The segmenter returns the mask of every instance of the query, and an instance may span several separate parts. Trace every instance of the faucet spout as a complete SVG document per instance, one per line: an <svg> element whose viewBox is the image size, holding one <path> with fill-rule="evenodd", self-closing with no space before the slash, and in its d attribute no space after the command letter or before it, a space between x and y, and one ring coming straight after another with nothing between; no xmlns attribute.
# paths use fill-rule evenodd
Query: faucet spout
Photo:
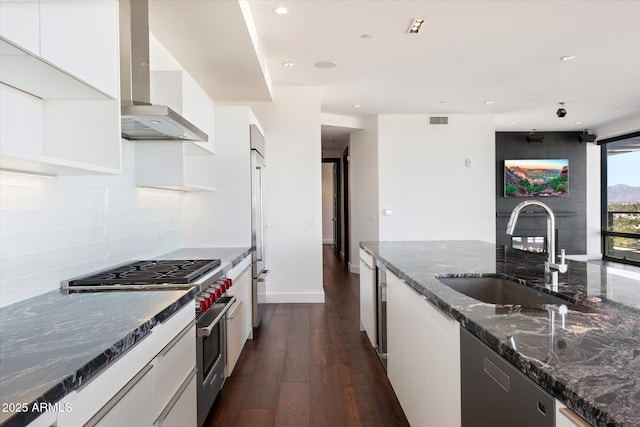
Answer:
<svg viewBox="0 0 640 427"><path fill-rule="evenodd" d="M523 209L528 206L536 206L545 212L547 221L547 247L548 259L545 265L545 280L546 284L552 284L557 287L557 275L558 271L563 273L567 271L567 266L565 263L564 250L562 250L562 256L560 264L556 264L556 245L555 216L551 209L545 204L536 200L529 200L520 203L514 208L512 212L506 228L506 234L513 235L518 218ZM553 274L550 269L554 269Z"/></svg>

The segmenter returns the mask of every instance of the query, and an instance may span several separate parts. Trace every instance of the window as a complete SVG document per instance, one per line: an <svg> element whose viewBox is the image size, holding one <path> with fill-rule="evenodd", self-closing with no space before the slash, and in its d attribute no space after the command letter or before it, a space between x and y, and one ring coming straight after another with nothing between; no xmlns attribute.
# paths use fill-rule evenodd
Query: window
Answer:
<svg viewBox="0 0 640 427"><path fill-rule="evenodd" d="M640 132L631 135L613 138L603 141L602 155L603 175L602 207L603 211L602 226L603 248L603 258L631 264L640 265Z"/></svg>

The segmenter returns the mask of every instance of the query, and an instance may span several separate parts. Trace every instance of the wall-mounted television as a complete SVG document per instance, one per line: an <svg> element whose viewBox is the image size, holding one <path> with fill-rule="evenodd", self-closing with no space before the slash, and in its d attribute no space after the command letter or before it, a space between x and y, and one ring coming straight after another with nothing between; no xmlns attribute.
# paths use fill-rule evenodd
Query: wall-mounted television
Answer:
<svg viewBox="0 0 640 427"><path fill-rule="evenodd" d="M568 195L569 185L568 176L569 168L568 159L521 159L517 160L504 160L504 197L541 197L564 196Z"/></svg>

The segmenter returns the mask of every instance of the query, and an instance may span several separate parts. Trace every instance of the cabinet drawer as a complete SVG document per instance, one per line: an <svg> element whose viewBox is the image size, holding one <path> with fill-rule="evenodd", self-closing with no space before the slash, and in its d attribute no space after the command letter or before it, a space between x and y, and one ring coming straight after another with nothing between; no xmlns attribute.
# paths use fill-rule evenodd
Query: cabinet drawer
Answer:
<svg viewBox="0 0 640 427"><path fill-rule="evenodd" d="M197 403L196 399L197 389L196 376L194 372L186 387L179 396L172 407L167 410L166 417L157 420L155 426L162 427L195 427L197 424Z"/></svg>
<svg viewBox="0 0 640 427"><path fill-rule="evenodd" d="M155 326L153 329L153 342L156 349L154 355L156 354L166 347L176 336L182 332L186 326L195 320L195 302L192 300L184 306L177 312L160 324Z"/></svg>
<svg viewBox="0 0 640 427"><path fill-rule="evenodd" d="M111 399L85 424L85 427L121 427L124 419L128 425L137 426L144 426L149 425L153 422L151 412L146 408L149 397L153 391L152 371L153 365L148 364Z"/></svg>
<svg viewBox="0 0 640 427"><path fill-rule="evenodd" d="M196 364L196 340L195 323L193 320L180 334L161 351L153 361L154 367L154 413L157 417L169 403L176 393L178 389L185 379L194 368Z"/></svg>

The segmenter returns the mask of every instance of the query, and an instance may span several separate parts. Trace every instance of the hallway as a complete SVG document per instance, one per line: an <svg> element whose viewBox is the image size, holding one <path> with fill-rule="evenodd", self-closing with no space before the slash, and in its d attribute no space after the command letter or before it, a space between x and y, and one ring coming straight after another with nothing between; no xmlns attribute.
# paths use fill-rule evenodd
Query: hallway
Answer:
<svg viewBox="0 0 640 427"><path fill-rule="evenodd" d="M260 328L255 334L254 339L247 342L233 373L216 402L205 425L209 427L220 426L258 427L263 426L323 426L332 427L347 426L380 427L409 425L393 392L382 367L366 337L359 329L359 287L358 276L349 272L342 262L333 254L331 245L323 245L323 278L326 304L269 304Z"/></svg>

